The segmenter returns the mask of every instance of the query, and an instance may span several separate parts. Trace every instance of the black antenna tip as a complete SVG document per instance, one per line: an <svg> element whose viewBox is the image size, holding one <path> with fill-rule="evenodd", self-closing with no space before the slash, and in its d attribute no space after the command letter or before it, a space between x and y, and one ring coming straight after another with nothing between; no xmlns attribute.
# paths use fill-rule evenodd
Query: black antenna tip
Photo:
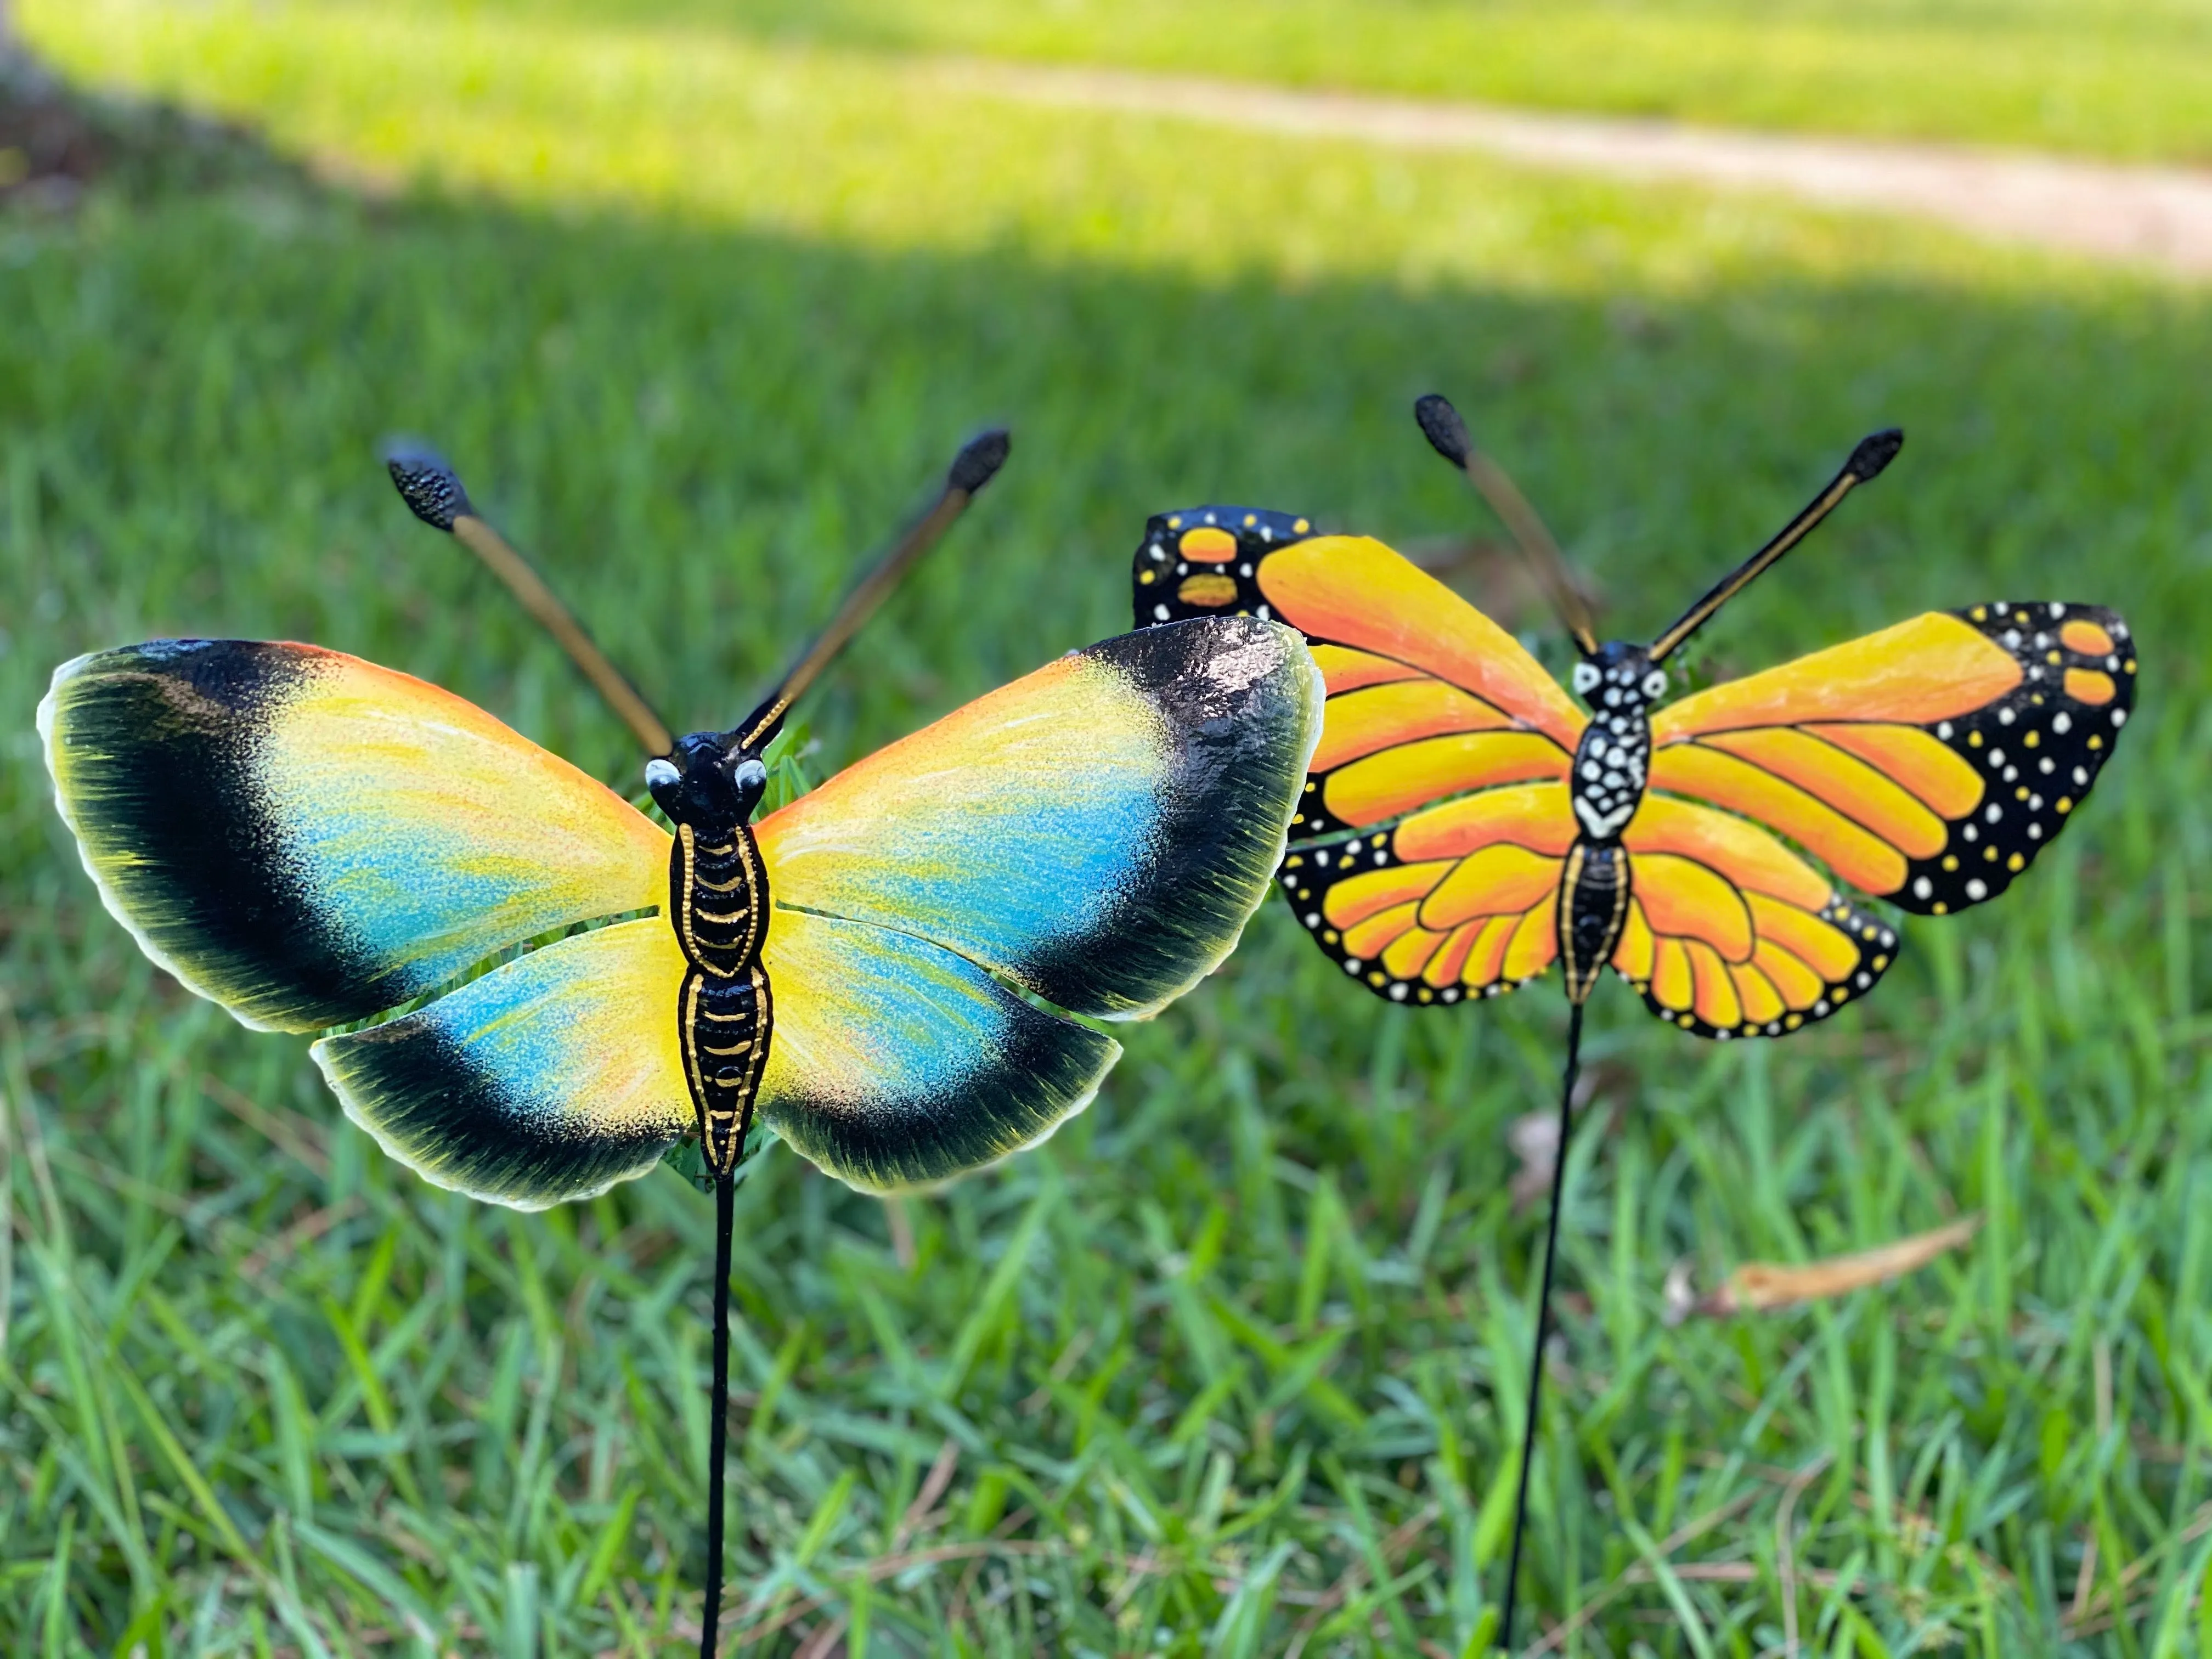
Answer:
<svg viewBox="0 0 2212 1659"><path fill-rule="evenodd" d="M1011 449L1011 434L1004 428L994 428L980 434L963 447L949 469L947 487L972 495L979 491L993 478L1007 459Z"/></svg>
<svg viewBox="0 0 2212 1659"><path fill-rule="evenodd" d="M414 441L396 441L385 447L385 459L392 479L404 502L420 520L436 529L451 533L458 516L475 514L472 504L452 466L434 450Z"/></svg>
<svg viewBox="0 0 2212 1659"><path fill-rule="evenodd" d="M1902 429L1892 428L1875 433L1863 439L1854 450L1846 469L1859 482L1870 481L1878 476L1899 453L1904 443Z"/></svg>
<svg viewBox="0 0 2212 1659"><path fill-rule="evenodd" d="M1465 468L1473 446L1464 422L1452 404L1443 395L1431 393L1419 398L1414 404L1414 415L1425 435L1438 453L1456 467Z"/></svg>

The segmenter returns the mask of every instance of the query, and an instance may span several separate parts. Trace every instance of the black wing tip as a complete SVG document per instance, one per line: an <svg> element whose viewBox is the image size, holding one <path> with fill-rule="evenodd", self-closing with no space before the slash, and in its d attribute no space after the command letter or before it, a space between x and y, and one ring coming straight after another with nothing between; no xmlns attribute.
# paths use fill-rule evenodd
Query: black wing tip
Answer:
<svg viewBox="0 0 2212 1659"><path fill-rule="evenodd" d="M1437 393L1428 393L1415 400L1414 416L1425 436L1439 455L1457 467L1464 468L1474 447L1463 418L1446 398Z"/></svg>
<svg viewBox="0 0 2212 1659"><path fill-rule="evenodd" d="M419 520L433 527L451 533L459 517L474 514L475 509L459 477L445 458L428 444L410 439L395 439L384 445L383 456L391 477L403 500Z"/></svg>
<svg viewBox="0 0 2212 1659"><path fill-rule="evenodd" d="M970 440L957 455L947 474L947 488L973 495L985 487L1001 468L1011 453L1011 434L1007 429L994 428Z"/></svg>
<svg viewBox="0 0 2212 1659"><path fill-rule="evenodd" d="M1895 459L1904 445L1905 434L1900 428L1888 428L1876 432L1862 440L1852 453L1845 470L1860 483L1874 480Z"/></svg>

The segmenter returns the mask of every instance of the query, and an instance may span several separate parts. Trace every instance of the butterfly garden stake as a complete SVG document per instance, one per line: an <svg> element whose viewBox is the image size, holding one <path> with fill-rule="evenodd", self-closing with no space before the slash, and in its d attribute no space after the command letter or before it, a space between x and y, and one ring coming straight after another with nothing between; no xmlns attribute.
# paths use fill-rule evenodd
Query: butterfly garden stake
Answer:
<svg viewBox="0 0 2212 1659"><path fill-rule="evenodd" d="M435 1184L526 1211L600 1194L694 1136L717 1194L717 1266L708 1572L700 1651L718 1645L732 1186L756 1120L838 1180L872 1193L945 1180L1030 1146L1091 1101L1121 1048L1089 1022L1147 1018L1219 965L1269 885L1321 726L1323 683L1296 632L1255 618L1207 617L1076 650L861 761L756 823L768 744L793 702L1004 459L1002 435L964 450L942 495L743 723L678 739L472 506L449 468L420 450L392 456L394 478L417 514L469 544L557 635L651 752L645 781L673 831L467 702L412 677L313 645L232 640L164 640L82 656L58 668L38 720L58 805L106 905L159 966L253 1029L323 1034L309 1051L348 1113L390 1153Z"/></svg>
<svg viewBox="0 0 2212 1659"><path fill-rule="evenodd" d="M1278 879L1300 923L1349 977L1390 1002L1428 1007L1504 994L1559 963L1571 1006L1558 1134L1499 1640L1510 1650L1584 1004L1608 965L1668 1023L1714 1041L1786 1036L1867 994L1898 956L1897 930L1850 896L1852 889L1914 914L1942 915L1996 897L2061 830L2087 794L2132 709L2137 664L2129 627L2110 609L2066 601L1996 600L1923 616L1663 706L1668 657L1899 453L1901 433L1875 434L1801 513L1648 644L1598 641L1583 599L1528 504L1474 445L1449 403L1431 396L1415 408L1430 442L1491 498L1531 554L1576 643L1575 702L1510 635L1447 587L1371 538L1320 534L1305 516L1215 505L1152 517L1134 558L1133 593L1139 627L1231 614L1283 620L1304 633L1328 684L1324 724Z"/></svg>

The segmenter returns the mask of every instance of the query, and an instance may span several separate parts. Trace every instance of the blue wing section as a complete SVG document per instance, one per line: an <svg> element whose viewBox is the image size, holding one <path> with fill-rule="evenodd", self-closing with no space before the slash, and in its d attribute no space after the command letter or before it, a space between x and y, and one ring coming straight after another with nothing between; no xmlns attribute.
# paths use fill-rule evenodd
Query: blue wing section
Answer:
<svg viewBox="0 0 2212 1659"><path fill-rule="evenodd" d="M830 1174L860 1189L883 1191L943 1181L1036 1143L1088 1103L1121 1051L1112 1038L1026 1003L961 955L906 933L782 908L773 913L763 959L775 992L773 1036L757 1100L765 1119L794 1148Z"/></svg>
<svg viewBox="0 0 2212 1659"><path fill-rule="evenodd" d="M437 1185L526 1211L592 1196L646 1172L696 1121L684 1076L676 1014L685 964L668 922L653 916L561 939L472 981L416 1012L371 1028L319 1041L310 1051L349 1114L391 1154Z"/></svg>
<svg viewBox="0 0 2212 1659"><path fill-rule="evenodd" d="M1322 678L1295 631L1251 617L1207 617L1146 630L1073 653L869 757L762 823L757 833L775 902L913 934L948 948L1066 1010L1103 1018L1146 1017L1183 993L1224 959L1268 887L1321 727Z"/></svg>

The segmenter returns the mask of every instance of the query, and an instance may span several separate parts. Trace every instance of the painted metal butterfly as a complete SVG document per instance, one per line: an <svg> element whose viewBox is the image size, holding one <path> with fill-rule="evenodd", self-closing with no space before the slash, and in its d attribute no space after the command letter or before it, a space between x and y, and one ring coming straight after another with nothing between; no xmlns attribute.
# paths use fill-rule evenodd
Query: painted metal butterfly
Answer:
<svg viewBox="0 0 2212 1659"><path fill-rule="evenodd" d="M551 626L653 754L645 778L673 834L619 795L461 698L405 674L313 645L230 640L157 640L62 665L37 717L58 805L105 903L156 963L256 1030L324 1033L310 1050L348 1115L432 1183L524 1210L589 1197L648 1170L679 1139L696 1134L718 1192L715 1391L726 1398L731 1192L755 1114L824 1171L868 1192L942 1181L1035 1143L1090 1101L1121 1049L1090 1023L1150 1017L1221 963L1268 888L1322 723L1322 679L1295 631L1255 617L1210 617L1075 650L862 761L757 823L768 748L793 702L1005 457L1004 436L962 453L942 496L745 722L676 739L427 453L395 453L393 476L418 515L468 543ZM718 1625L724 1410L714 1419L707 1653Z"/></svg>
<svg viewBox="0 0 2212 1659"><path fill-rule="evenodd" d="M1316 945L1373 995L1417 1007L1504 994L1560 964L1571 1012L1535 1353L1543 1348L1583 1003L1609 965L1661 1019L1712 1040L1784 1036L1870 992L1899 951L1898 930L1856 901L1852 889L1917 914L1943 915L1996 897L2057 836L2087 795L2132 710L2138 662L2130 627L2112 610L2069 601L2002 599L1933 613L1664 705L1667 659L1900 450L1901 432L1870 435L1806 508L1649 644L1598 641L1584 601L1531 508L1470 439L1448 401L1430 396L1415 410L1433 447L1470 476L1529 551L1578 648L1571 697L1512 636L1448 587L1376 539L1320 533L1304 515L1214 505L1153 516L1133 559L1133 599L1139 627L1230 614L1282 620L1305 635L1328 685L1324 725L1278 883ZM1529 1459L1526 1438L1501 1636L1510 1644ZM1533 1437L1542 1371L1533 1361L1524 1436Z"/></svg>

